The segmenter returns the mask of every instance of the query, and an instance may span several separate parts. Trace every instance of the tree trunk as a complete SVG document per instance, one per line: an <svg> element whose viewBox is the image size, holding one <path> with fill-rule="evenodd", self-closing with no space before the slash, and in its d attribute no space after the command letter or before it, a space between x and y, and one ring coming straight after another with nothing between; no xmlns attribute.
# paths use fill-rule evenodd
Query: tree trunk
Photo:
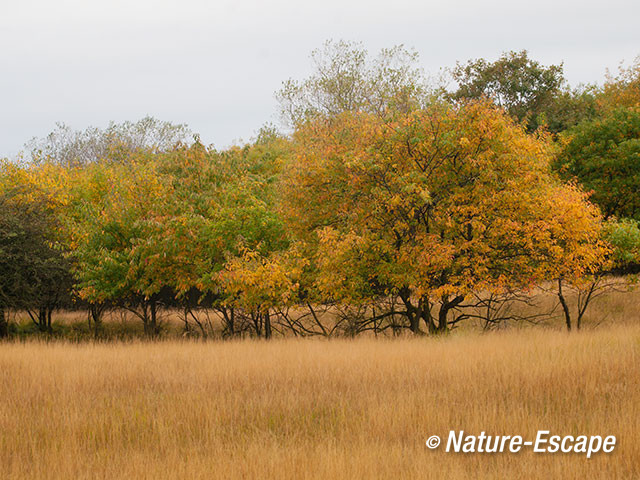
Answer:
<svg viewBox="0 0 640 480"><path fill-rule="evenodd" d="M89 309L90 317L93 322L94 332L94 337L97 338L101 329L102 323L102 315L104 308L101 304L91 304Z"/></svg>
<svg viewBox="0 0 640 480"><path fill-rule="evenodd" d="M141 303L142 314L138 314L136 311L135 314L141 318L143 322L144 332L145 336L150 336L149 321L149 317L147 305L146 300Z"/></svg>
<svg viewBox="0 0 640 480"><path fill-rule="evenodd" d="M448 332L448 315L450 311L459 305L464 300L464 296L459 295L450 300L449 299L448 295L444 295L441 300L441 304L440 309L438 313L438 318L437 333L444 333Z"/></svg>
<svg viewBox="0 0 640 480"><path fill-rule="evenodd" d="M159 332L157 320L157 304L156 299L152 297L150 301L150 314L149 331L150 335L154 337L158 335Z"/></svg>
<svg viewBox="0 0 640 480"><path fill-rule="evenodd" d="M437 333L445 333L448 329L448 321L447 317L448 317L449 308L445 302L443 302L438 313L438 318Z"/></svg>
<svg viewBox="0 0 640 480"><path fill-rule="evenodd" d="M185 335L189 334L191 330L190 325L188 319L189 311L189 307L185 304L183 307L183 315L184 329L183 331Z"/></svg>
<svg viewBox="0 0 640 480"><path fill-rule="evenodd" d="M258 338L262 338L262 318L260 313L258 312L254 312L252 311L250 315L254 326L254 330Z"/></svg>
<svg viewBox="0 0 640 480"><path fill-rule="evenodd" d="M578 310L577 315L576 326L577 330L581 330L582 320L588 308L591 301L595 297L601 278L597 278L592 282L590 283L587 291L586 295L581 294L578 298Z"/></svg>
<svg viewBox="0 0 640 480"><path fill-rule="evenodd" d="M142 315L138 315L143 319L145 337L155 337L159 332L157 320L157 304L156 300L153 296L149 301L142 301Z"/></svg>
<svg viewBox="0 0 640 480"><path fill-rule="evenodd" d="M410 330L412 333L417 335L421 333L420 329L420 325L421 315L418 308L412 312L411 313L409 317L410 325Z"/></svg>
<svg viewBox="0 0 640 480"><path fill-rule="evenodd" d="M230 337L235 336L235 319L234 310L231 306L231 308L222 307L221 310L224 319L227 332Z"/></svg>
<svg viewBox="0 0 640 480"><path fill-rule="evenodd" d="M268 310L264 313L264 329L265 337L268 341L272 336L272 330L271 325L270 314Z"/></svg>
<svg viewBox="0 0 640 480"><path fill-rule="evenodd" d="M42 307L38 309L38 321L37 325L40 332L44 332L43 333L47 331L47 312L46 308Z"/></svg>
<svg viewBox="0 0 640 480"><path fill-rule="evenodd" d="M566 326L568 331L571 331L572 326L571 321L570 311L562 290L562 279L558 279L558 297L564 313Z"/></svg>
<svg viewBox="0 0 640 480"><path fill-rule="evenodd" d="M408 289L405 288L400 291L399 295L405 306L406 310L406 314L409 321L409 328L412 333L417 335L423 333L420 329L420 323L422 316L422 298L418 303L418 307L415 307L411 302L411 297L410 293Z"/></svg>
<svg viewBox="0 0 640 480"><path fill-rule="evenodd" d="M425 305L422 312L422 316L426 326L429 334L434 334L438 331L434 321L433 317L431 314L431 306L428 300L425 300Z"/></svg>
<svg viewBox="0 0 640 480"><path fill-rule="evenodd" d="M4 338L8 336L8 325L7 320L5 314L5 310L4 306L0 306L0 338Z"/></svg>

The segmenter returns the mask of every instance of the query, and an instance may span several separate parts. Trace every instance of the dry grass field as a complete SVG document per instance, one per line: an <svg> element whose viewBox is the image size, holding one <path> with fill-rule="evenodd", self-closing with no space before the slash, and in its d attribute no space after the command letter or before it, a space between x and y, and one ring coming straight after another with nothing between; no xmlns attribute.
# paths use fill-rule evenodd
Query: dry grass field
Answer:
<svg viewBox="0 0 640 480"><path fill-rule="evenodd" d="M117 343L112 344L8 343L0 345L0 479L263 478L429 478L448 479L485 478L640 478L640 324L603 328L571 334L541 328L484 335L460 333L441 339L276 340L272 341ZM474 433L517 435L532 439L540 428L562 435L616 435L618 443L612 454L599 453L588 459L582 454L535 454L529 450L514 454L462 454L426 449L425 440L434 433L444 438L451 429Z"/></svg>

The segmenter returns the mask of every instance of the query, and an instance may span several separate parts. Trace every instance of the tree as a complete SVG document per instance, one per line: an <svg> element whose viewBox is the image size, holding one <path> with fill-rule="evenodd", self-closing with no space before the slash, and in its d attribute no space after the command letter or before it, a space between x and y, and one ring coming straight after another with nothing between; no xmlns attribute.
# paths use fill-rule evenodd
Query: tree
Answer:
<svg viewBox="0 0 640 480"><path fill-rule="evenodd" d="M592 191L591 199L600 206L605 217L631 218L640 219L640 109L633 107L619 107L594 120L582 122L566 133L564 145L554 165L565 179L576 179L588 190Z"/></svg>
<svg viewBox="0 0 640 480"><path fill-rule="evenodd" d="M125 162L92 164L84 167L73 189L70 216L79 293L83 299L93 303L109 302L125 306L142 319L147 334L156 335L159 331L157 320L158 309L168 303L182 306L187 317L194 306L205 299L209 304L221 309L235 306L234 292L227 292L217 276L228 262L249 248L263 255L287 246L287 237L282 223L274 209L274 177L279 172L282 152L286 151L286 140L272 133L260 135L256 144L220 153L197 142L190 146L180 146L168 152L140 151L131 153ZM233 322L229 316L230 335L235 334Z"/></svg>
<svg viewBox="0 0 640 480"><path fill-rule="evenodd" d="M284 295L281 290L291 284L290 277L285 277L287 269L283 263L289 240L284 223L277 210L278 179L290 150L289 142L271 129L263 129L254 143L241 148L233 148L216 156L215 168L222 177L218 185L208 196L216 199L217 208L210 213L207 234L217 248L217 259L214 266L202 278L202 288L208 292L215 293L219 299L216 305L225 320L225 333L232 336L239 333L242 326L238 320L249 320L243 324L251 324L256 335L271 338L270 310Z"/></svg>
<svg viewBox="0 0 640 480"><path fill-rule="evenodd" d="M421 104L427 92L426 84L422 72L417 66L418 58L417 53L407 50L402 45L382 50L375 59L370 59L367 51L358 43L342 41L327 41L321 49L314 50L311 55L315 71L310 77L302 81L289 80L283 83L283 88L275 95L281 106L282 118L291 126L318 115L336 115L343 112L367 112L383 116L390 110L408 112Z"/></svg>
<svg viewBox="0 0 640 480"><path fill-rule="evenodd" d="M69 211L69 225L72 241L78 292L82 298L94 304L111 301L128 308L142 319L146 334L155 336L158 332L157 313L158 301L164 285L153 272L159 269L156 257L149 256L149 252L144 250L149 241L162 232L165 227L158 212L163 196L171 193L157 174L157 165L141 152L129 158L126 163L110 164L93 164L84 168L72 190ZM166 259L166 253L155 251L162 259Z"/></svg>
<svg viewBox="0 0 640 480"><path fill-rule="evenodd" d="M556 292L564 317L567 330L571 331L574 326L580 331L587 309L594 300L608 292L621 290L622 285L616 274L637 272L640 262L640 227L637 221L629 219L616 220L612 218L604 224L602 232L603 239L608 246L606 258L599 269L584 278L575 279L571 282L565 282L563 276L558 279ZM564 292L568 288L574 291L574 314Z"/></svg>
<svg viewBox="0 0 640 480"><path fill-rule="evenodd" d="M495 108L483 102L454 105L439 104L385 121L372 114L347 112L335 117L321 118L301 124L293 137L298 151L288 171L284 207L293 234L308 246L315 286L326 297L352 304L392 294L401 300L410 331L419 334L421 321L430 332L445 332L453 320L451 314L471 292L526 288L548 279L580 277L598 266L605 252L599 240L601 226L598 211L586 201L586 195L575 187L559 184L549 172L550 150L544 139L534 139ZM440 305L434 317L431 306Z"/></svg>
<svg viewBox="0 0 640 480"><path fill-rule="evenodd" d="M599 107L605 111L621 107L640 107L640 54L630 66L626 68L621 64L619 68L618 75L614 76L608 73L602 94L599 97Z"/></svg>
<svg viewBox="0 0 640 480"><path fill-rule="evenodd" d="M552 133L554 139L558 139L559 134L576 125L583 121L587 121L597 118L599 113L598 98L601 92L597 86L590 85L573 88L564 86L560 91L556 93L552 101L545 106L544 110L537 115L536 122L538 127L543 127Z"/></svg>
<svg viewBox="0 0 640 480"><path fill-rule="evenodd" d="M274 327L272 319L275 309L279 310L293 303L297 298L299 284L298 280L304 260L288 254L290 252L274 252L267 256L262 255L255 251L245 250L241 255L230 258L218 275L218 279L227 296L226 304L232 307L239 308L247 314L256 336L268 339L272 338Z"/></svg>
<svg viewBox="0 0 640 480"><path fill-rule="evenodd" d="M612 247L612 252L611 259L613 264L612 269L619 271L631 271L638 270L640 266L640 222L628 218L626 219L608 221L605 227L605 233L608 240Z"/></svg>
<svg viewBox="0 0 640 480"><path fill-rule="evenodd" d="M512 51L505 53L493 63L483 59L470 60L465 64L458 63L452 71L452 75L459 88L450 95L453 100L489 98L497 105L503 108L515 119L526 124L528 133L538 129L542 117L552 109L557 98L561 93L564 80L562 64L545 67L535 60L530 59L526 50L518 52ZM562 124L556 126L548 117L545 121L555 128L562 128ZM566 97L571 98L567 92Z"/></svg>
<svg viewBox="0 0 640 480"><path fill-rule="evenodd" d="M40 331L52 333L52 312L63 305L69 305L73 282L70 263L61 244L56 239L56 233L61 227L51 209L42 197L28 200L18 191L0 191L0 336L7 336L6 308L26 310Z"/></svg>
<svg viewBox="0 0 640 480"><path fill-rule="evenodd" d="M60 165L72 167L82 166L99 161L118 161L126 158L130 152L148 150L159 152L171 150L176 144L189 143L192 135L186 125L170 123L158 120L152 117L146 117L134 123L128 121L121 123L111 122L107 128L90 127L82 131L77 131L62 123L56 124L56 129L43 139L34 138L25 146L35 164L47 161Z"/></svg>

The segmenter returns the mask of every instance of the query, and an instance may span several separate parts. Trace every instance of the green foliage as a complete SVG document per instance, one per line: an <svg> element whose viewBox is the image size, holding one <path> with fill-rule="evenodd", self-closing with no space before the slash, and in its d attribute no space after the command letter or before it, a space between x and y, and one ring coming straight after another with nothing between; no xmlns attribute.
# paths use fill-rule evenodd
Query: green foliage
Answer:
<svg viewBox="0 0 640 480"><path fill-rule="evenodd" d="M562 127L562 120L549 118L553 103L560 94L564 82L563 65L543 66L538 62L529 58L527 50L517 52L513 51L505 53L493 63L483 59L470 60L465 64L458 63L451 73L459 88L450 96L455 100L488 97L497 105L503 108L518 122L526 122L528 132L536 131L542 116L546 116L546 122L553 129ZM564 101L574 100L567 91Z"/></svg>
<svg viewBox="0 0 640 480"><path fill-rule="evenodd" d="M585 120L591 120L597 117L599 112L598 99L600 92L598 88L594 86L588 86L574 89L566 87L557 92L552 101L548 103L542 111L537 114L535 124L538 126L543 126L557 138L557 135Z"/></svg>
<svg viewBox="0 0 640 480"><path fill-rule="evenodd" d="M627 268L640 264L640 222L629 219L623 219L619 221L611 221L606 224L605 229L605 233L608 240L613 247L613 251L612 256L614 261L615 267L622 268Z"/></svg>
<svg viewBox="0 0 640 480"><path fill-rule="evenodd" d="M633 108L618 108L597 119L581 123L566 133L566 143L554 165L565 179L576 179L588 190L594 191L591 198L602 210L606 218L614 216L619 218L628 217L640 220L640 148L640 109Z"/></svg>
<svg viewBox="0 0 640 480"><path fill-rule="evenodd" d="M235 148L221 153L206 148L200 143L159 154L148 152L132 154L125 163L93 165L85 169L83 183L78 183L73 190L71 212L79 292L89 301L117 300L123 298L151 298L169 288L179 298L193 290L212 293L223 299L225 295L218 284L217 275L230 257L238 256L248 247L264 254L286 248L287 238L281 221L275 210L275 178L279 171L280 157L286 148L285 140L270 138L244 148Z"/></svg>
<svg viewBox="0 0 640 480"><path fill-rule="evenodd" d="M42 197L36 196L27 201L20 191L0 191L0 307L27 310L34 312L34 318L38 317L38 324L42 319L37 312L48 312L70 303L72 282L70 262L66 258L64 246L57 240L56 233L60 226L54 213ZM46 328L46 324L39 324L39 328Z"/></svg>

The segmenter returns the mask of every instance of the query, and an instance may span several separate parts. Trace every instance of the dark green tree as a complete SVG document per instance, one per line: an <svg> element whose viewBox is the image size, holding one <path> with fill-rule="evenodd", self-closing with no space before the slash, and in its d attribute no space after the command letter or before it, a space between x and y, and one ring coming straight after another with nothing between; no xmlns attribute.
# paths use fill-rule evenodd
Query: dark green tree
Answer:
<svg viewBox="0 0 640 480"><path fill-rule="evenodd" d="M59 226L44 200L36 199L28 201L12 192L4 192L0 197L0 336L7 335L6 308L18 309L27 311L39 330L48 332L52 332L51 317L53 311L70 302L73 281L70 271L70 264L60 246L55 240L55 234Z"/></svg>
<svg viewBox="0 0 640 480"><path fill-rule="evenodd" d="M453 100L472 99L487 97L504 109L519 122L525 122L529 132L535 131L543 120L550 125L556 121L542 118L553 110L554 103L562 91L564 80L562 64L545 66L529 58L527 50L518 52L512 51L505 53L493 63L481 58L469 61L464 64L458 63L451 73L459 88L450 95Z"/></svg>
<svg viewBox="0 0 640 480"><path fill-rule="evenodd" d="M600 118L583 122L567 132L567 141L554 165L565 179L576 179L588 190L593 192L591 198L601 209L605 217L632 218L640 221L640 109L631 107L616 109Z"/></svg>

